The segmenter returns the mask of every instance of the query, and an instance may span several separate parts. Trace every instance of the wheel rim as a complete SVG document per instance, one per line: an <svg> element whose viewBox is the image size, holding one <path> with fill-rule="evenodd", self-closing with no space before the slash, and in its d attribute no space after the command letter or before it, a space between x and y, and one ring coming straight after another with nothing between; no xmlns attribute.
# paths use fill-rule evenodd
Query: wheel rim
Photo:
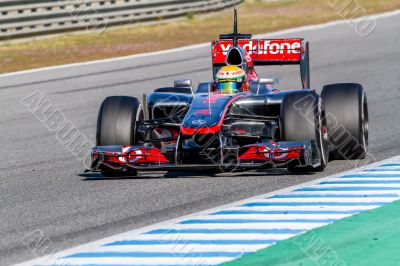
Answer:
<svg viewBox="0 0 400 266"><path fill-rule="evenodd" d="M138 140L140 136L139 137L138 130L139 122L144 120L144 114L142 105L140 105L137 112L136 117L136 121L134 121L133 141L134 146L135 145L138 144Z"/></svg>
<svg viewBox="0 0 400 266"><path fill-rule="evenodd" d="M326 165L328 160L327 155L328 146L328 142L329 138L327 128L327 124L325 116L325 111L323 110L321 102L319 102L319 108L318 106L319 111L318 120L318 130L321 153L321 165Z"/></svg>
<svg viewBox="0 0 400 266"><path fill-rule="evenodd" d="M363 147L366 153L368 144L369 124L368 109L367 100L365 95L365 93L363 97L362 110L361 126L362 132L362 141Z"/></svg>

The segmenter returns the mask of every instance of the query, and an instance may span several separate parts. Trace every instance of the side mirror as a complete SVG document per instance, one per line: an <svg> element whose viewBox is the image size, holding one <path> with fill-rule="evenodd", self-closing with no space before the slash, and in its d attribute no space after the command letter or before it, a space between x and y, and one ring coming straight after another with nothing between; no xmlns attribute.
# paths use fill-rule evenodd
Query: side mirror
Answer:
<svg viewBox="0 0 400 266"><path fill-rule="evenodd" d="M174 83L174 87L192 87L192 80L188 79L184 79L182 80L175 80Z"/></svg>
<svg viewBox="0 0 400 266"><path fill-rule="evenodd" d="M208 90L213 91L212 84L214 83L210 82L201 82L203 83L199 83L197 89L195 93L207 93L210 91Z"/></svg>

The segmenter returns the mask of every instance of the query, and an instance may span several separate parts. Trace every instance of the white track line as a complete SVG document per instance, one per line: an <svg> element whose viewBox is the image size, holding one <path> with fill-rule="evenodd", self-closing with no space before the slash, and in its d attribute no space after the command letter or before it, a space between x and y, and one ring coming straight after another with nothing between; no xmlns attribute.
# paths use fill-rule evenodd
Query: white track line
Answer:
<svg viewBox="0 0 400 266"><path fill-rule="evenodd" d="M157 56L171 53L180 52L207 47L209 47L210 43L203 43L199 44L193 45L183 47L154 52L138 54L133 55L99 60L84 62L61 65L34 69L15 72L2 74L1 73L0 77L6 77L18 75L34 73L42 71L58 70L60 69L92 65L120 61L125 60L129 60L146 57L153 56ZM262 34L255 36L255 38L263 38L272 37L278 35L282 35L300 32L316 30L317 29L322 29L348 23L348 20L339 20L321 24L317 24L293 28L279 31L275 32ZM393 11L362 17L352 20L352 23L356 23L366 18L367 17L373 19L379 19L398 15L400 14L400 10Z"/></svg>
<svg viewBox="0 0 400 266"><path fill-rule="evenodd" d="M246 214L246 218L248 219L259 220L277 220L282 219L280 220L286 219L288 220L293 219L291 220L298 219L341 219L348 216L353 215L351 214L269 214L265 215L261 214ZM224 214L220 215L213 215L201 216L197 219L207 220L211 220L232 219L238 219L237 215L230 214L222 215Z"/></svg>
<svg viewBox="0 0 400 266"><path fill-rule="evenodd" d="M161 244L159 245L143 246L129 245L121 247L119 246L114 246L100 247L97 251L106 252L128 252L133 250L137 251L150 252L157 250L161 252L175 252L179 249L179 252L191 252L195 250L199 252L210 252L215 251L216 247L215 245L210 245L188 244L177 244L165 245ZM266 247L269 244L249 245L245 245L239 244L241 245L229 245L229 251L236 252L253 252Z"/></svg>
<svg viewBox="0 0 400 266"><path fill-rule="evenodd" d="M286 239L295 235L296 234L257 234L257 233L245 235L243 234L236 234L227 234L231 240L272 240L270 239L281 240ZM167 235L158 235L160 240L173 240L180 241L191 240L195 240L199 239L199 236L203 237L203 240L219 240L222 238L218 235L214 235L194 234L171 234ZM147 235L143 234L138 236L135 240L154 240L154 235Z"/></svg>
<svg viewBox="0 0 400 266"><path fill-rule="evenodd" d="M137 266L149 265L153 265L157 266L162 265L192 265L196 266L203 265L216 265L224 262L232 258L230 257L225 257L205 258L200 256L194 257L182 257L180 262L176 263L176 257L164 258L106 258L102 258L99 260L99 264L104 265L113 265L111 266L120 265L127 265L132 266L139 265ZM76 265L87 265L91 263L91 259L72 258L63 260L60 265L69 265L67 264Z"/></svg>

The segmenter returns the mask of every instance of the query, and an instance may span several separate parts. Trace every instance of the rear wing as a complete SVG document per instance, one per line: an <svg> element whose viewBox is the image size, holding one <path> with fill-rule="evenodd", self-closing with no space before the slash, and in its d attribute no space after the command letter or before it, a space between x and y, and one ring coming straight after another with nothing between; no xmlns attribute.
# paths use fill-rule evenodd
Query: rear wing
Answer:
<svg viewBox="0 0 400 266"><path fill-rule="evenodd" d="M295 39L241 39L237 41L237 45L242 47L247 53L254 65L300 65L300 71L303 88L310 88L309 59L309 44L299 37ZM212 62L214 66L224 64L226 63L226 58L228 51L234 44L234 40L226 39L215 41L212 42Z"/></svg>

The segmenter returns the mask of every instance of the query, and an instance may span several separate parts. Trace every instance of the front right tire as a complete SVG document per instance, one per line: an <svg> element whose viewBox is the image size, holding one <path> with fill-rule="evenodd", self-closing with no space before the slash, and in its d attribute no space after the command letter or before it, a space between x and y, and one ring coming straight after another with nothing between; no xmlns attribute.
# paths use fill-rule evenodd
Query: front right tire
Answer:
<svg viewBox="0 0 400 266"><path fill-rule="evenodd" d="M141 137L138 131L138 127L141 120L143 120L143 110L142 106L137 98L125 96L112 96L105 99L102 104L98 116L96 138L96 142L97 146L131 146L136 145L141 141ZM105 167L102 169L102 174L107 177L126 176L133 176L137 174L136 171L130 170L131 171L118 172Z"/></svg>
<svg viewBox="0 0 400 266"><path fill-rule="evenodd" d="M289 171L297 173L310 172L317 172L325 170L328 160L328 137L326 133L326 125L325 114L320 97L312 90L305 90L288 93L284 98L281 106L280 121L281 139L284 141L303 141L308 140L315 141L316 145L316 149L319 154L320 162L319 166L301 166L298 160L289 163L288 168Z"/></svg>

